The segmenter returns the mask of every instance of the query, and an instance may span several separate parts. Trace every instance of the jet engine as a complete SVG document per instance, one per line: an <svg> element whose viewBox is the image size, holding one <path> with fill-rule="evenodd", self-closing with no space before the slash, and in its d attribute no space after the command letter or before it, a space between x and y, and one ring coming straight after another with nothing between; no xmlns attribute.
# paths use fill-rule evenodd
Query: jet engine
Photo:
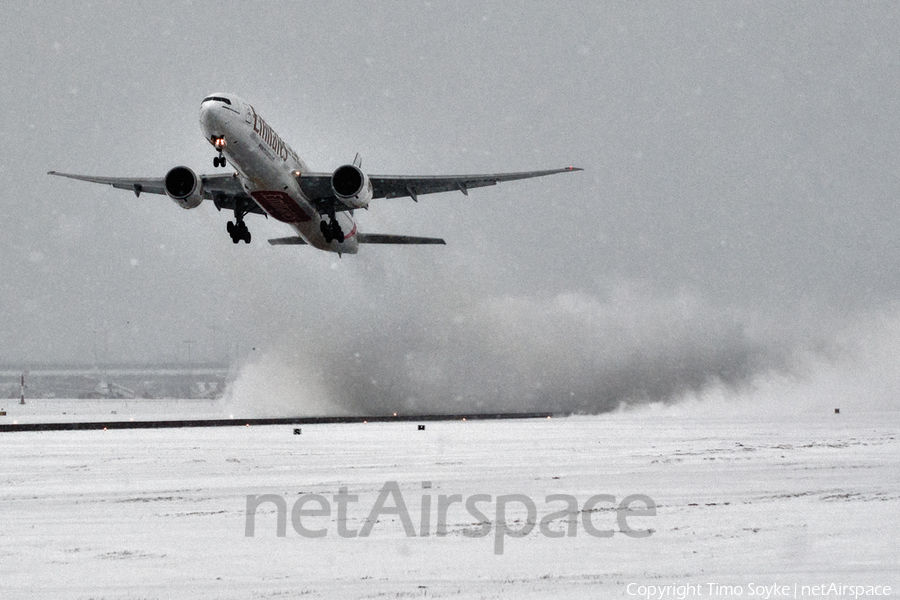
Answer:
<svg viewBox="0 0 900 600"><path fill-rule="evenodd" d="M185 209L190 209L195 208L201 204L203 200L202 191L202 182L190 168L182 166L178 166L171 169L166 175L164 181L165 192L175 203Z"/></svg>
<svg viewBox="0 0 900 600"><path fill-rule="evenodd" d="M356 165L343 165L334 171L331 180L331 185L336 197L352 208L367 208L369 203L373 196L373 187L368 177Z"/></svg>

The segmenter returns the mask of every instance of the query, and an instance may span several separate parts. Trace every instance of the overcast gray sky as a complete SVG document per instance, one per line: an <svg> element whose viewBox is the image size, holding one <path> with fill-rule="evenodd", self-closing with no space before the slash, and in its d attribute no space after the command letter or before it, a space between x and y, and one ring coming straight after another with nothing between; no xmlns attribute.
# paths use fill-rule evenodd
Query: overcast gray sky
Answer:
<svg viewBox="0 0 900 600"><path fill-rule="evenodd" d="M276 373L316 383L341 402L384 409L446 406L447 401L534 409L552 402L576 410L602 410L625 398L668 399L718 383L738 386L766 373L796 371L798 353L837 357L857 330L884 337L886 328L857 326L896 318L900 287L897 200L900 195L900 6L895 3L678 2L560 3L503 1L481 3L201 2L19 3L6 8L0 28L0 177L3 183L0 217L0 361L15 365L51 361L149 361L183 359L231 357L236 365L268 361ZM579 166L586 171L456 194L377 202L358 218L363 231L445 237L446 248L363 247L360 256L340 258L306 248L270 247L263 240L291 233L276 222L247 218L255 243L234 247L224 228L229 216L208 205L187 212L166 199L46 176L48 170L115 176L161 176L175 164L210 173L213 153L199 132L198 111L201 98L218 90L244 96L314 170L329 171L361 153L366 171L385 174L453 174Z"/></svg>

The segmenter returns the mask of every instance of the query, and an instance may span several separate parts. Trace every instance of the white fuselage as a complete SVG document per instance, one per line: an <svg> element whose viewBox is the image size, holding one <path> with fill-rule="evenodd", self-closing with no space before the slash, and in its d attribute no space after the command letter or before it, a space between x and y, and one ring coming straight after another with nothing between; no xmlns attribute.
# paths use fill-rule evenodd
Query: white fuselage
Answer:
<svg viewBox="0 0 900 600"><path fill-rule="evenodd" d="M325 219L303 193L297 181L297 177L309 172L308 167L256 112L253 107L233 94L214 94L203 102L200 109L200 125L206 139L226 157L236 171L245 190L262 209L273 218L291 225L306 242L316 248L341 254L355 254L358 250L357 227L351 215L346 212L338 212L335 216L344 234L344 242L327 242L319 224Z"/></svg>

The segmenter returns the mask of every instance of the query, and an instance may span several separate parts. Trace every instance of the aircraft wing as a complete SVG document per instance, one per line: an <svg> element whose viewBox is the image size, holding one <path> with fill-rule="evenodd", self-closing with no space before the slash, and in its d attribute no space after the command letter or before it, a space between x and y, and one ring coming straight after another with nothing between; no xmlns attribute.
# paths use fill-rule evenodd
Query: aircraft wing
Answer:
<svg viewBox="0 0 900 600"><path fill-rule="evenodd" d="M215 175L203 175L199 176L202 182L203 198L207 200L212 200L218 209L225 209L232 210L239 201L251 212L265 215L264 211L260 208L244 190L239 180L235 174L219 174ZM131 191L138 197L143 193L147 193L165 195L164 178L132 178L88 176L51 171L47 174L88 182L111 185L112 187Z"/></svg>
<svg viewBox="0 0 900 600"><path fill-rule="evenodd" d="M580 171L576 166L557 169L521 172L467 175L433 176L391 176L379 175L369 176L373 189L373 199L403 197L408 196L417 202L420 195L450 191L459 191L466 195L471 188L495 185L501 182L540 177L558 173ZM249 213L266 214L244 190L236 174L200 175L203 185L203 199L212 200L218 209L233 210L238 203L243 203ZM331 186L331 173L303 173L296 178L305 195L325 214L330 209L340 212L352 209L334 196ZM51 171L47 174L95 183L106 184L119 189L133 191L138 198L141 193L165 194L164 178L132 178L88 176Z"/></svg>
<svg viewBox="0 0 900 600"><path fill-rule="evenodd" d="M545 176L558 173L580 171L582 168L569 167L558 169L521 172L469 175L433 176L399 176L369 175L373 188L373 198L393 198L409 196L416 202L420 195L450 191L459 191L468 196L468 189L493 185L503 182ZM305 196L318 205L333 204L336 211L351 209L335 198L331 186L331 173L305 173L296 178Z"/></svg>

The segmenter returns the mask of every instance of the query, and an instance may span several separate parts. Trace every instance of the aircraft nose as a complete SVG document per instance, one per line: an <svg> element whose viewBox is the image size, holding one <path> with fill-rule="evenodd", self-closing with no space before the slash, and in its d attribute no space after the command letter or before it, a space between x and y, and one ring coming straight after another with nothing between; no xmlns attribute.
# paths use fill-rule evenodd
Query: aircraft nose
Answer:
<svg viewBox="0 0 900 600"><path fill-rule="evenodd" d="M202 130L207 138L214 135L220 135L222 132L215 131L221 127L221 122L218 116L218 111L216 106L211 102L205 102L200 109L199 118Z"/></svg>

